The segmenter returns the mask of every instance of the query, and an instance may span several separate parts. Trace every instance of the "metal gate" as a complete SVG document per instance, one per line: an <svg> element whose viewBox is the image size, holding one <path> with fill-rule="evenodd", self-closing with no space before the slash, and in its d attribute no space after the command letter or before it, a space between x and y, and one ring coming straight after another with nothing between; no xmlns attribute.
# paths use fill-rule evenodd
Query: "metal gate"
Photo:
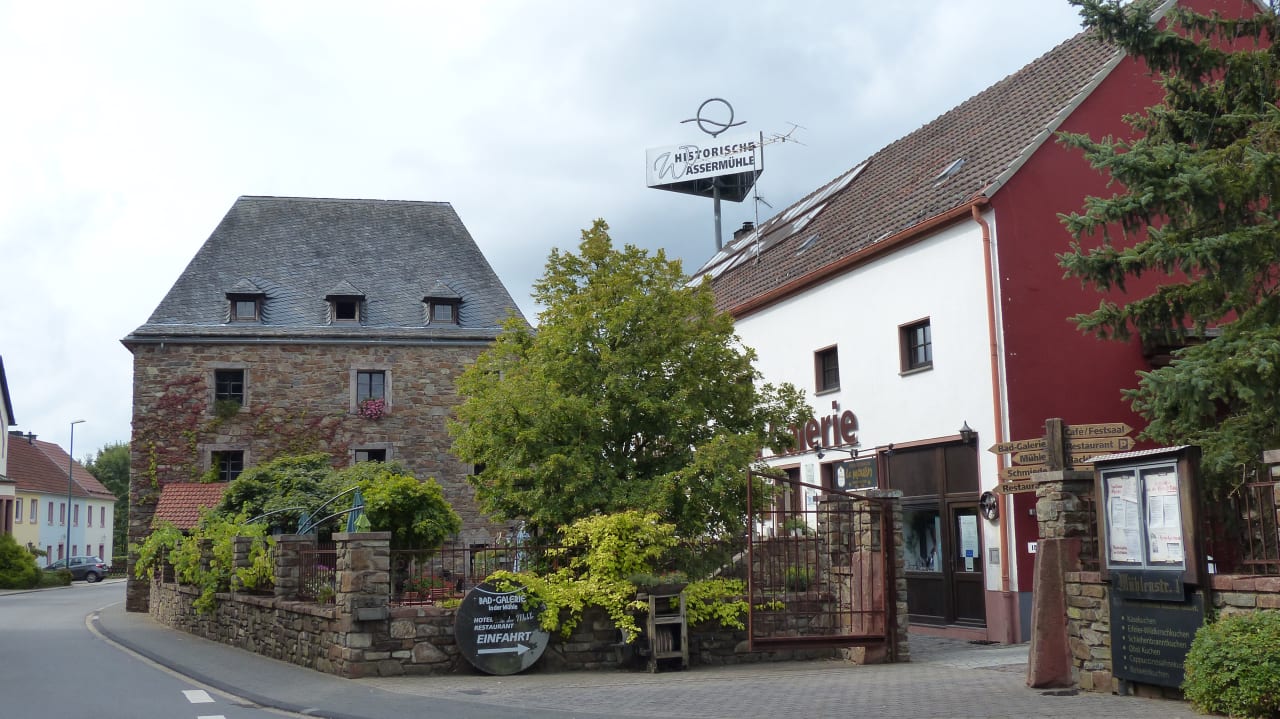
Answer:
<svg viewBox="0 0 1280 719"><path fill-rule="evenodd" d="M839 647L884 647L890 662L896 657L896 603L892 595L895 586L892 500L817 486L789 478L751 472L748 493L748 512L753 521L748 544L749 644L751 649ZM757 495L761 481L789 490L806 488L818 491L815 500L791 507L770 497L762 501Z"/></svg>

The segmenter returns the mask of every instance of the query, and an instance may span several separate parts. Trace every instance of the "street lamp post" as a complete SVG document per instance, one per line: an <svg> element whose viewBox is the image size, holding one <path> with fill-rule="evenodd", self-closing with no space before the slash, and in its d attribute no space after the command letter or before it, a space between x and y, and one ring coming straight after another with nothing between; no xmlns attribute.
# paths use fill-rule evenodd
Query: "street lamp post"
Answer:
<svg viewBox="0 0 1280 719"><path fill-rule="evenodd" d="M71 521L74 456L74 433L75 425L86 421L82 419L70 422L70 429L67 498L65 519L66 525L66 542L64 546L64 558L66 562L65 568L70 569L71 543Z"/></svg>

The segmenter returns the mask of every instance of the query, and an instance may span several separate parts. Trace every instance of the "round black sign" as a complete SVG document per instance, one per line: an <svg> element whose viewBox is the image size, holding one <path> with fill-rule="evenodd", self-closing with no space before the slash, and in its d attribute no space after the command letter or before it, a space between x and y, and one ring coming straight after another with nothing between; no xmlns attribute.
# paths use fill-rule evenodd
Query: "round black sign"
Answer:
<svg viewBox="0 0 1280 719"><path fill-rule="evenodd" d="M510 675L525 670L538 660L547 646L549 635L539 624L541 610L524 608L526 597L522 591L503 592L491 583L485 582L475 587L461 602L455 616L455 637L461 654L478 669L492 675Z"/></svg>

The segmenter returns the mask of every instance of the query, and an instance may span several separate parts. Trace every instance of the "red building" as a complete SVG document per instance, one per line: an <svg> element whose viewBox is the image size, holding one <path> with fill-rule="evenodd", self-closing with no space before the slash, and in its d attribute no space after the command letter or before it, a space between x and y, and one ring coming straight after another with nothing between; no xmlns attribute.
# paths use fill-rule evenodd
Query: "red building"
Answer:
<svg viewBox="0 0 1280 719"><path fill-rule="evenodd" d="M1107 179L1054 139L1058 132L1127 137L1123 116L1161 102L1162 91L1142 64L1083 32L1003 80L879 151L757 228L745 228L698 272L712 277L719 305L736 316L739 335L759 353L759 366L768 381L789 381L811 393L818 416L855 414L859 444L846 447L877 458L881 486L903 490L907 520L908 572L913 626L926 625L939 632L1008 642L1026 639L1037 534L1034 492L1000 498L998 518L979 517L979 498L996 488L1010 458L987 451L998 442L1043 436L1045 419L1057 416L1069 424L1121 422L1142 427L1121 396L1156 359L1136 342L1104 342L1081 334L1067 318L1097 308L1100 296L1065 278L1055 256L1068 250L1069 237L1058 215L1082 209L1085 196L1111 194ZM816 446L832 446L818 434L804 438L800 452L769 460L798 479L833 486L842 455L817 456ZM1254 0L1182 0L1183 7L1235 17L1255 12Z"/></svg>

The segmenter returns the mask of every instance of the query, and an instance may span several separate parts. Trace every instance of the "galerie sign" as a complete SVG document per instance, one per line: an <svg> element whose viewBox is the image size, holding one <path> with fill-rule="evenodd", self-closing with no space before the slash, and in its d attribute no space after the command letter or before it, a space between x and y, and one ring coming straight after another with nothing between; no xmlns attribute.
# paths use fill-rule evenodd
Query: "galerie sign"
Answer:
<svg viewBox="0 0 1280 719"><path fill-rule="evenodd" d="M496 675L511 675L527 669L539 659L549 641L549 635L540 625L540 611L524 607L528 599L523 591L502 591L494 584L486 582L475 587L461 602L455 616L455 637L460 651L467 660L479 670Z"/></svg>

